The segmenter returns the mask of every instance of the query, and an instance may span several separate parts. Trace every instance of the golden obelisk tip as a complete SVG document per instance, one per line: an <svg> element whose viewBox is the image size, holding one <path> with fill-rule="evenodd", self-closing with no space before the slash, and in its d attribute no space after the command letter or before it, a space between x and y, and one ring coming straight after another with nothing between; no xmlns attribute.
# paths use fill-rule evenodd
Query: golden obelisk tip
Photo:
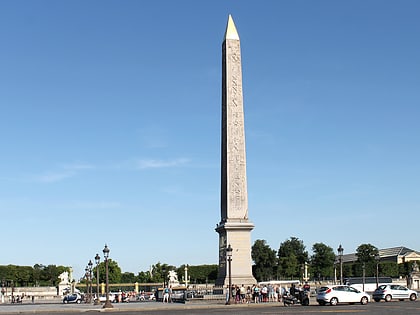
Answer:
<svg viewBox="0 0 420 315"><path fill-rule="evenodd" d="M232 39L239 40L239 36L234 23L232 16L229 13L228 21L225 34L225 39Z"/></svg>

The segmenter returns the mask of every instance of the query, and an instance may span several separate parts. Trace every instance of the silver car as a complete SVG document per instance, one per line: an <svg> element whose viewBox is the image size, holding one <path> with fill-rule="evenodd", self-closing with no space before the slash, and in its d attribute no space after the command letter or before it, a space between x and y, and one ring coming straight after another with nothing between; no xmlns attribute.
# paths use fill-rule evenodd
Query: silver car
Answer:
<svg viewBox="0 0 420 315"><path fill-rule="evenodd" d="M317 290L317 295L316 299L318 303L322 306L327 304L327 303L333 306L337 305L339 303L359 303L365 306L369 302L370 296L366 292L362 292L350 286L344 285L331 285L325 286Z"/></svg>
<svg viewBox="0 0 420 315"><path fill-rule="evenodd" d="M395 284L387 284L385 285L380 285L373 293L373 299L377 302L383 299L387 302L391 301L393 299L397 299L401 301L406 299L410 299L411 301L415 301L419 295L416 291L408 289L407 287Z"/></svg>

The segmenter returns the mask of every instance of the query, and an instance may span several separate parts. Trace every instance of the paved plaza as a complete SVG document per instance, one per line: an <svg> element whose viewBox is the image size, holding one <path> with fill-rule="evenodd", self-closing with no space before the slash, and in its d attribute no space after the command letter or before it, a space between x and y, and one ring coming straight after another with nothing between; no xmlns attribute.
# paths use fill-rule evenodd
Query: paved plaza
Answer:
<svg viewBox="0 0 420 315"><path fill-rule="evenodd" d="M55 312L59 313L68 312L77 312L77 313L90 311L105 312L120 312L125 311L142 312L154 310L180 310L214 308L226 308L225 301L223 300L202 300L198 301L188 301L185 303L177 303L147 302L114 303L112 309L104 309L102 305L84 304L69 304L47 303L0 304L0 314L21 313L36 313ZM269 303L233 304L227 307L237 308L246 307L258 307L266 305L275 305L282 306L283 304L279 302L271 302ZM313 303L317 303L314 300Z"/></svg>

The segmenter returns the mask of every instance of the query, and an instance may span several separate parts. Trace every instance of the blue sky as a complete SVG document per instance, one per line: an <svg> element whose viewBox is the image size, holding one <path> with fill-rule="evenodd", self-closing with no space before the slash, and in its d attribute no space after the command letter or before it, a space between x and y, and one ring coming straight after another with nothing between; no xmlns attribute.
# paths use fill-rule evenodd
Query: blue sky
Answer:
<svg viewBox="0 0 420 315"><path fill-rule="evenodd" d="M336 249L341 242L346 253L354 252L361 243L370 243L380 248L404 245L420 251L420 242L417 234L420 205L420 123L420 43L420 2L375 0L332 1L185 1L18 1L0 1L0 110L0 219L3 237L0 264L33 265L37 263L73 266L76 276L81 275L88 261L108 243L111 258L118 262L122 270L137 273L158 262L176 265L214 264L218 262L218 235L214 229L220 218L221 46L228 16L232 14L241 39L248 176L249 218L255 225L251 240L264 239L274 249L291 236L301 238L309 251L314 243L322 242Z"/></svg>

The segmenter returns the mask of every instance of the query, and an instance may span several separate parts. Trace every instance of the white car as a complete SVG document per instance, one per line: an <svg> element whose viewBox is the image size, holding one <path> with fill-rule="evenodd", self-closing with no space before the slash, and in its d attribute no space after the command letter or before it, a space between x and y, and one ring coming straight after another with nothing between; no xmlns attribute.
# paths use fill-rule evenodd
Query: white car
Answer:
<svg viewBox="0 0 420 315"><path fill-rule="evenodd" d="M370 300L370 296L366 292L362 292L350 286L344 285L331 285L325 286L317 290L317 295L316 299L319 305L323 306L327 304L334 306L340 303L359 303L365 306Z"/></svg>
<svg viewBox="0 0 420 315"><path fill-rule="evenodd" d="M109 300L111 303L115 302L115 295L113 294L109 294ZM100 295L99 297L99 301L102 302L106 302L106 294L104 295Z"/></svg>
<svg viewBox="0 0 420 315"><path fill-rule="evenodd" d="M388 284L384 285L380 285L373 293L373 298L377 303L382 299L389 303L393 299L397 299L401 301L407 299L414 301L418 298L418 294L416 291L409 289L404 286L393 284Z"/></svg>

